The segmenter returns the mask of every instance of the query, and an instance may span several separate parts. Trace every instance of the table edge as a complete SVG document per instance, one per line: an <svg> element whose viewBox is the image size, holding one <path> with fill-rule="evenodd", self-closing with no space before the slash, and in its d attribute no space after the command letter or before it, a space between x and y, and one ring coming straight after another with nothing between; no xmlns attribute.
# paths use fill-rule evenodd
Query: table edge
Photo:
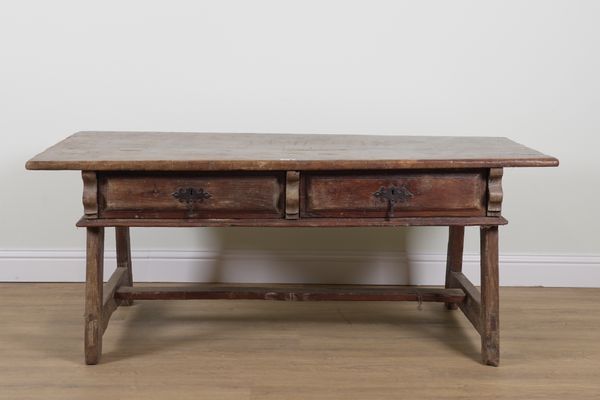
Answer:
<svg viewBox="0 0 600 400"><path fill-rule="evenodd" d="M413 226L495 226L508 224L508 220L501 216L490 217L486 216L472 217L402 217L389 220L382 218L302 218L294 220L286 219L168 219L86 218L84 215L76 224L77 227L229 227L280 227L284 228L297 227L390 227Z"/></svg>
<svg viewBox="0 0 600 400"><path fill-rule="evenodd" d="M186 160L118 161L55 161L30 159L24 167L28 170L70 170L93 171L231 171L238 170L242 171L305 170L379 170L404 169L446 169L469 168L540 167L555 167L559 165L559 160L550 156L536 158L492 159L481 160L475 159L410 160L265 160L198 160L194 161Z"/></svg>

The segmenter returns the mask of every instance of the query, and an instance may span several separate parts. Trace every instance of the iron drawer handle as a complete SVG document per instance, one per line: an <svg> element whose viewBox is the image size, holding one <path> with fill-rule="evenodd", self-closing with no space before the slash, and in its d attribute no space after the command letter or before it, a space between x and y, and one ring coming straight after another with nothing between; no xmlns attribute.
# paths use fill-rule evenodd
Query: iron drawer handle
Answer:
<svg viewBox="0 0 600 400"><path fill-rule="evenodd" d="M388 203L387 218L394 218L394 208L397 202L404 203L414 196L405 186L395 187L397 186L392 186L387 188L382 187L372 195L377 198L381 201L387 201Z"/></svg>
<svg viewBox="0 0 600 400"><path fill-rule="evenodd" d="M179 188L171 194L175 198L180 202L190 204L198 202L203 202L213 196L202 188L197 189L192 187L187 188Z"/></svg>

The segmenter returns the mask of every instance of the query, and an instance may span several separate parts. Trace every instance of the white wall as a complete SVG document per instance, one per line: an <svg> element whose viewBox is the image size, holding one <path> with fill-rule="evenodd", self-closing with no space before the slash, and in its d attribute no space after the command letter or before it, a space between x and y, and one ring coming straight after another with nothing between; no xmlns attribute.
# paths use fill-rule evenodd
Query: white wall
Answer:
<svg viewBox="0 0 600 400"><path fill-rule="evenodd" d="M84 232L73 227L82 212L80 176L74 172L26 172L23 164L30 157L76 130L145 130L464 135L506 136L561 159L560 168L506 170L504 214L512 222L500 231L502 256L536 260L538 268L515 269L510 284L559 284L544 279L547 259L557 272L584 285L600 285L600 276L589 271L600 271L600 182L598 150L600 139L600 1L346 1L115 1L89 2L56 0L52 1L4 1L0 3L0 264L0 279L80 279L61 259L84 247ZM251 251L255 254L354 255L363 261L352 267L353 280L415 281L389 267L379 272L368 270L369 256L392 252L400 265L405 254L437 257L439 270L447 232L440 228L416 228L409 230L363 229L342 230L210 229L176 230L133 230L135 249L154 249L177 258L184 250L216 255ZM307 275L306 280L344 280L349 271L324 265ZM302 280L302 274L287 275L274 266L260 278ZM475 229L468 232L466 250L471 255L479 248ZM242 270L225 275L228 280L247 280L255 276ZM146 272L146 279L169 279L164 270L159 276ZM229 268L215 257L209 268ZM433 273L417 282L439 280Z"/></svg>

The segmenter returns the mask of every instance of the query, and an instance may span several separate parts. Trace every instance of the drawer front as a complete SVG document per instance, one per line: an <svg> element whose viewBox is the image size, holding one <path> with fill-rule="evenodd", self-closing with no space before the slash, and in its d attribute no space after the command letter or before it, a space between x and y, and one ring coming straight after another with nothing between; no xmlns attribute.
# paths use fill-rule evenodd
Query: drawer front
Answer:
<svg viewBox="0 0 600 400"><path fill-rule="evenodd" d="M486 212L486 180L487 176L485 171L471 171L449 172L424 171L418 172L347 174L343 173L333 174L305 174L302 183L302 192L301 217L385 217L389 218L400 217L455 216L484 216Z"/></svg>
<svg viewBox="0 0 600 400"><path fill-rule="evenodd" d="M284 187L283 174L267 174L237 175L201 174L103 174L99 176L99 213L101 218L272 218L283 218L284 203L283 189Z"/></svg>

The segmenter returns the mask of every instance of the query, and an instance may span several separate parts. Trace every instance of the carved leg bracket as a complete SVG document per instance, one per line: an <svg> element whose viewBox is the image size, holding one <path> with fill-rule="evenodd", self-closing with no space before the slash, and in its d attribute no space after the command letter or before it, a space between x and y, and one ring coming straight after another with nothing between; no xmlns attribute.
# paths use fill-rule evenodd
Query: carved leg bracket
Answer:
<svg viewBox="0 0 600 400"><path fill-rule="evenodd" d="M501 212L503 197L502 180L503 172L503 168L492 168L489 170L488 181L488 199L487 216L500 216Z"/></svg>
<svg viewBox="0 0 600 400"><path fill-rule="evenodd" d="M286 219L299 219L299 208L300 196L299 191L300 171L288 171L286 175L285 209Z"/></svg>

